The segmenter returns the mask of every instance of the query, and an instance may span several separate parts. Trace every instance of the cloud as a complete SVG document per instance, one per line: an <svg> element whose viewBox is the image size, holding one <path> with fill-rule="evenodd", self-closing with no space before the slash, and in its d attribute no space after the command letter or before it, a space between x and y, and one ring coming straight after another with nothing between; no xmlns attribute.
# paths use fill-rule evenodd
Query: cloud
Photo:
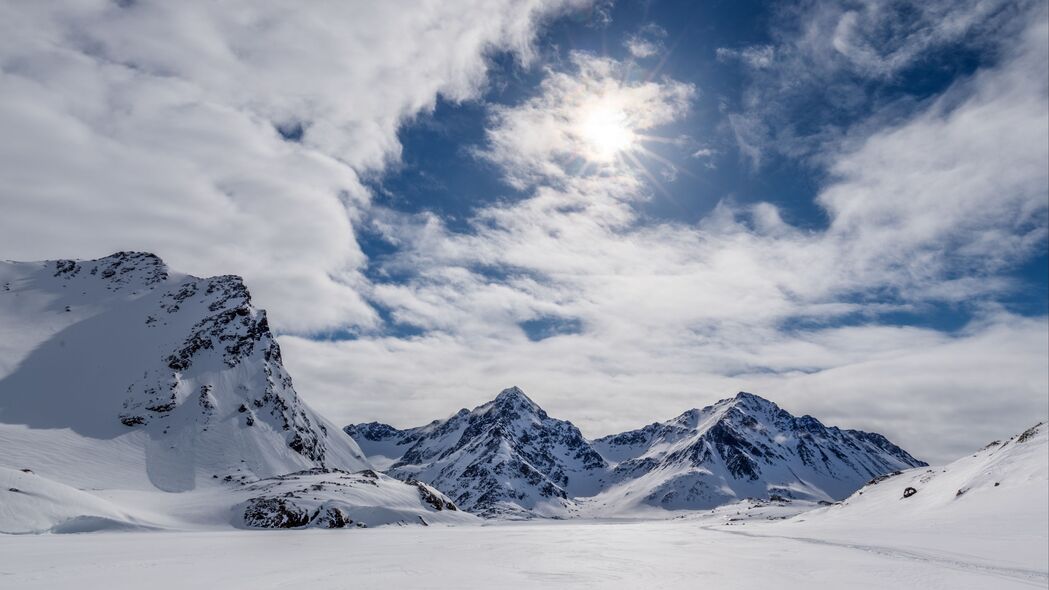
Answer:
<svg viewBox="0 0 1049 590"><path fill-rule="evenodd" d="M8 258L26 259L105 255L121 248L154 250L176 268L201 275L243 273L260 302L283 330L308 331L348 325L376 326L379 318L361 296L369 288L360 271L367 262L357 244L354 226L371 198L358 178L399 158L398 128L408 119L433 108L438 95L454 101L475 98L484 89L489 53L509 50L524 62L533 58L531 43L539 23L583 3L572 1L466 1L455 3L318 3L294 8L278 2L244 2L219 6L209 2L147 3L30 3L0 7L0 126L0 200L0 248Z"/></svg>
<svg viewBox="0 0 1049 590"><path fill-rule="evenodd" d="M717 57L724 62L738 61L746 66L747 86L731 114L731 128L742 154L759 167L770 153L797 159L819 159L842 143L881 127L883 120L845 126L841 122L868 119L880 111L884 118L898 120L923 107L914 97L900 95L899 78L911 70L932 64L946 52L980 51L986 56L995 56L1001 43L1020 33L1027 22L1043 16L1041 3L985 0L906 2L888 3L870 0L847 3L807 3L781 7L772 34L773 44L717 49ZM993 57L983 59L993 64Z"/></svg>
<svg viewBox="0 0 1049 590"><path fill-rule="evenodd" d="M669 79L635 81L626 75L628 65L621 62L580 52L573 52L569 58L569 68L565 71L549 68L536 96L515 107L494 107L487 133L487 144L478 154L501 168L508 182L519 188L536 184L566 182L582 167L606 172L616 160L608 157L600 143L607 140L607 127L618 128L618 132L633 135L641 134L680 118L688 110L695 93L694 86Z"/></svg>
<svg viewBox="0 0 1049 590"><path fill-rule="evenodd" d="M328 410L347 421L390 419L405 427L481 402L503 386L519 384L552 412L577 422L588 434L599 435L668 417L741 389L758 390L796 412L809 412L841 425L879 430L930 460L947 460L990 438L1008 435L1043 415L1049 396L1045 366L1047 322L1004 313L995 301L1018 286L1006 272L1046 248L1048 147L1046 25L1035 20L995 67L979 71L908 117L872 131L827 157L829 177L815 198L829 219L825 230L793 227L770 202L744 206L723 202L698 223L651 220L641 214L641 204L658 197L639 166L572 166L588 148L574 137L575 113L608 89L644 98L628 104L652 108L652 124L670 124L686 113L688 91L669 79L648 82L643 90L617 86L617 62L579 55L567 70L550 69L536 96L494 112L485 153L529 196L478 209L466 231L452 231L436 216L376 212L376 221L399 239L399 250L382 264L404 281L378 286L371 295L399 321L423 332L408 339L378 337L331 344L287 338L292 366L311 388L347 396ZM888 314L923 314L939 306L959 306L976 319L958 332L884 324ZM526 326L552 318L574 329L537 339ZM405 376L404 361L417 373Z"/></svg>
<svg viewBox="0 0 1049 590"><path fill-rule="evenodd" d="M764 332L737 343L738 349L694 342L617 341L606 345L589 336L562 336L531 343L509 337L475 341L440 332L409 339L386 338L329 343L284 336L280 340L297 387L323 402L325 412L346 422L380 420L402 427L417 426L484 402L504 387L517 384L554 416L571 420L592 438L671 418L686 409L706 405L742 389L763 394L794 414L813 414L828 424L877 431L930 462L952 460L994 439L1015 434L1045 416L1047 376L1043 362L1048 354L1045 320L1001 316L954 337L931 330L869 326L831 329L763 340ZM777 370L727 374L719 362L727 358L731 364L741 356Z"/></svg>
<svg viewBox="0 0 1049 590"><path fill-rule="evenodd" d="M649 24L642 27L635 33L625 38L624 45L632 57L639 59L644 59L655 56L663 52L665 49L663 42L668 33L662 28L654 24Z"/></svg>
<svg viewBox="0 0 1049 590"><path fill-rule="evenodd" d="M758 69L768 68L773 64L775 55L775 47L768 45L746 47L740 50L725 48L718 48L715 55L721 60L738 59L751 68Z"/></svg>

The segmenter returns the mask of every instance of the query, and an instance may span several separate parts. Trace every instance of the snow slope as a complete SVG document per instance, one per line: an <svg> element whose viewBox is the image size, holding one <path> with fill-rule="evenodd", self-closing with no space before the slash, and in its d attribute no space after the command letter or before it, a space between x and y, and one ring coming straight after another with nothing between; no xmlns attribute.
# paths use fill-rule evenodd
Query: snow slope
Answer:
<svg viewBox="0 0 1049 590"><path fill-rule="evenodd" d="M842 499L876 476L924 464L878 434L825 426L811 416L794 417L770 401L742 391L738 395L702 409L689 410L677 418L628 432L595 440L594 447L609 460L617 462L605 489L587 504L586 514L625 513L652 514L653 509L707 509L749 498L783 498L815 502Z"/></svg>
<svg viewBox="0 0 1049 590"><path fill-rule="evenodd" d="M1041 586L1045 588L1049 580L1044 573L1049 567L1049 426L1040 424L1005 441L995 441L979 451L941 467L914 469L870 483L841 503L809 512L773 526L764 525L743 527L751 534L786 536L827 544L867 547L871 551L908 552L947 562L954 560L987 568L1011 568L1022 571L1043 572ZM916 491L905 497L908 487Z"/></svg>
<svg viewBox="0 0 1049 590"><path fill-rule="evenodd" d="M299 397L281 362L280 349L269 330L265 312L255 308L239 276L199 278L172 272L152 254L122 252L94 261L0 262L0 450L0 467L11 484L0 489L0 531L17 532L53 530L79 518L125 525L171 528L230 527L232 505L251 499L240 492L239 485L310 469L367 470L371 467L353 440L308 407ZM378 487L368 484L368 494L345 493L329 499L345 507L390 508L386 522L418 521L428 506L417 487L385 478ZM373 492L377 488L391 501L387 506Z"/></svg>
<svg viewBox="0 0 1049 590"><path fill-rule="evenodd" d="M571 423L550 417L516 386L503 391L492 401L469 411L464 409L447 419L403 431L378 423L347 426L346 431L360 441L366 451L394 461L387 472L397 478L422 480L441 490L466 510L486 516L520 517L534 515L559 516L571 513L575 508L572 498L596 493L609 466Z"/></svg>
<svg viewBox="0 0 1049 590"><path fill-rule="evenodd" d="M141 522L114 504L91 494L37 475L33 472L0 467L0 533L17 534L51 532L82 532L102 530L148 528L146 524Z"/></svg>

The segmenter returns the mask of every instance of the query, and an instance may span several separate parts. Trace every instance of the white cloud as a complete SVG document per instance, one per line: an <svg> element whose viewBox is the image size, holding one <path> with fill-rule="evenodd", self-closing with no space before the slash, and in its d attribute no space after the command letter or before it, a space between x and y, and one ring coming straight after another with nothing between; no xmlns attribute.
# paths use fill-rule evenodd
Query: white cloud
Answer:
<svg viewBox="0 0 1049 590"><path fill-rule="evenodd" d="M400 157L397 129L406 119L432 108L438 94L455 101L476 97L485 85L488 52L507 49L528 61L537 23L581 1L533 0L525 2L466 0L454 3L323 2L293 7L281 2L74 3L64 2L4 4L0 9L0 137L0 249L7 258L28 259L105 255L119 249L146 249L158 253L176 268L203 275L235 272L247 277L259 303L271 309L275 323L284 329L311 330L341 325L373 325L378 319L359 294L367 288L359 272L366 260L357 245L353 225L370 198L357 177ZM300 141L283 141L275 128L302 128Z"/></svg>
<svg viewBox="0 0 1049 590"><path fill-rule="evenodd" d="M744 389L764 395L796 414L809 413L832 425L878 431L928 461L949 461L996 438L1012 435L1046 416L1048 376L1044 362L1049 353L1046 321L1002 316L953 338L928 329L868 327L829 329L787 337L761 332L725 345L719 342L657 341L646 338L606 343L589 336L562 336L535 342L511 338L469 339L440 332L412 339L391 338L327 343L283 336L281 343L298 388L323 401L323 410L342 421L387 421L401 427L416 426L488 400L504 387L517 384L554 416L571 420L592 438L671 418L690 407L700 407ZM755 367L770 366L778 372L725 372L724 359L734 367L741 357L755 363Z"/></svg>
<svg viewBox="0 0 1049 590"><path fill-rule="evenodd" d="M630 37L626 40L625 45L631 55L636 58L641 59L652 57L658 54L662 51L662 47L657 42L637 37Z"/></svg>
<svg viewBox="0 0 1049 590"><path fill-rule="evenodd" d="M762 69L770 67L774 63L775 49L772 45L761 45L759 46L751 46L738 50L727 48L718 48L715 53L720 60L738 59L748 66L755 69Z"/></svg>
<svg viewBox="0 0 1049 590"><path fill-rule="evenodd" d="M626 37L623 43L631 56L637 59L645 59L656 56L666 50L663 41L667 35L666 30L653 23L649 23L639 28L637 32Z"/></svg>
<svg viewBox="0 0 1049 590"><path fill-rule="evenodd" d="M466 234L450 231L434 216L381 215L381 222L402 240L400 252L387 263L407 281L378 287L373 294L400 321L428 330L423 336L322 344L287 338L292 366L331 401L330 413L347 421L390 419L405 427L480 402L502 387L520 384L553 413L573 420L593 436L668 417L741 389L758 390L797 412L810 412L844 426L875 428L929 459L947 459L993 437L1004 436L1043 416L1049 396L1045 362L1049 328L1044 318L1025 319L996 310L995 296L1016 287L1001 272L1045 247L1049 146L1045 25L1036 21L997 67L979 73L907 119L872 132L846 150L829 156L831 177L816 199L830 218L826 231L806 230L789 225L770 202L742 208L724 202L698 224L653 221L640 216L638 204L655 197L635 166L596 171L570 167L572 150L586 150L570 137L583 89L604 88L595 72L614 72L617 64L602 59L599 70L550 71L539 95L515 107L502 107L494 118L488 155L523 187L533 187L530 198L480 209ZM962 305L979 319L960 333L879 325L879 313L922 313L934 304ZM685 114L670 97L685 95L672 80L653 81L644 94L664 125ZM520 324L546 318L573 320L580 330L534 342ZM336 402L329 381L346 383L347 399ZM855 327L827 327L847 318ZM402 361L418 373L404 375Z"/></svg>
<svg viewBox="0 0 1049 590"><path fill-rule="evenodd" d="M631 81L625 74L626 65L611 59L574 51L570 57L570 71L549 69L536 96L516 107L495 107L487 134L488 145L479 155L501 166L509 182L520 188L540 182L564 182L577 174L580 167L607 173L619 159L605 157L600 142L618 138L609 136L607 127L620 128L617 133L633 135L641 134L679 118L686 112L695 93L693 86L672 80ZM633 143L633 138L627 137L622 143Z"/></svg>
<svg viewBox="0 0 1049 590"><path fill-rule="evenodd" d="M772 34L774 44L716 50L721 61L737 60L746 66L748 85L731 115L731 127L742 154L759 166L770 152L793 158L823 159L824 154L838 152L841 143L880 127L880 123L854 124L852 130L841 126L842 120L862 120L881 110L885 119L898 119L920 106L910 97L892 97L898 88L892 86L905 71L937 58L939 51L979 49L991 56L1002 43L1021 33L1025 24L1043 17L1042 4L1024 0L1012 3L999 0L925 1L883 2L872 0L844 3L813 3L781 5ZM888 91L880 91L880 85L889 85Z"/></svg>

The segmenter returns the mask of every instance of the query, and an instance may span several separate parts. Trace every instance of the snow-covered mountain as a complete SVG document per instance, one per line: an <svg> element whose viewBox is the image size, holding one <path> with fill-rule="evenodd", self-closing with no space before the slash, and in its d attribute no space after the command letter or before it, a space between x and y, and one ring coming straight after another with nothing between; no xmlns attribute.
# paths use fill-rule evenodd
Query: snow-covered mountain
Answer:
<svg viewBox="0 0 1049 590"><path fill-rule="evenodd" d="M671 509L706 509L748 498L781 498L815 501L830 501L842 499L876 476L925 464L878 434L827 427L811 416L794 417L770 401L742 391L734 397L701 409L692 409L671 420L594 441L594 447L615 466L606 489L591 501L590 510L621 512L653 507Z"/></svg>
<svg viewBox="0 0 1049 590"><path fill-rule="evenodd" d="M470 410L464 409L447 419L434 421L422 427L399 430L385 424L373 423L347 426L345 430L358 441L367 454L389 464L388 473L398 478L423 480L447 494L462 508L484 516L563 515L575 510L573 498L594 495L602 485L601 479L608 471L608 464L570 422L551 418L516 386L503 391L492 401Z"/></svg>
<svg viewBox="0 0 1049 590"><path fill-rule="evenodd" d="M200 278L173 272L153 254L122 252L101 259L84 261L0 262L0 450L0 479L6 482L0 506L18 508L0 511L0 531L83 530L90 527L221 526L243 522L243 502L267 501L266 489L297 494L289 482L312 478L310 484L333 489L321 502L319 492L278 502L297 510L331 509L364 524L399 522L422 524L418 517L433 511L425 489L389 478L371 479L352 474L372 468L352 439L308 407L297 395L263 311L254 307L243 281L235 276Z"/></svg>
<svg viewBox="0 0 1049 590"><path fill-rule="evenodd" d="M145 469L154 486L171 492L194 488L196 479L244 466L263 477L314 467L336 467L354 471L370 467L355 443L303 404L281 362L281 352L269 329L265 312L254 307L244 283L236 276L201 278L173 273L153 254L121 252L95 261L62 260L33 263L0 263L0 312L5 328L4 361L10 371L0 380L0 422L32 429L68 429L89 440L133 439L145 449Z"/></svg>
<svg viewBox="0 0 1049 590"><path fill-rule="evenodd" d="M425 480L450 496L465 509L487 516L514 514L611 516L666 510L706 509L748 498L779 498L819 501L841 500L873 477L924 464L878 434L827 427L811 416L796 418L765 399L745 392L702 409L691 410L672 420L589 442L571 423L551 418L517 387L501 392L494 401L421 427L401 430L379 423L351 425L345 429L377 465L386 466L391 476Z"/></svg>

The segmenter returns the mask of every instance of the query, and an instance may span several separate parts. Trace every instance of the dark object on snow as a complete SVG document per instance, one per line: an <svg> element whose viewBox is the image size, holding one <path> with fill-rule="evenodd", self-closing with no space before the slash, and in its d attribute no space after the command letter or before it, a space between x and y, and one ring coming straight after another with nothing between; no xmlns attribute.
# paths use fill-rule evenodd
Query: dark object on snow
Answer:
<svg viewBox="0 0 1049 590"><path fill-rule="evenodd" d="M1000 482L995 482L994 487L996 487L1000 486Z"/></svg>
<svg viewBox="0 0 1049 590"><path fill-rule="evenodd" d="M31 469L27 468L23 468L22 467L21 472L30 474L34 473Z"/></svg>
<svg viewBox="0 0 1049 590"><path fill-rule="evenodd" d="M902 471L898 470L891 473L886 474L875 477L867 482L866 486L875 485L885 480L898 475L902 474Z"/></svg>
<svg viewBox="0 0 1049 590"><path fill-rule="evenodd" d="M311 520L311 526L330 529L343 528L353 523L338 507L327 507L322 509L318 508Z"/></svg>
<svg viewBox="0 0 1049 590"><path fill-rule="evenodd" d="M916 494L918 490L912 487L906 487L903 493L903 498L908 498Z"/></svg>
<svg viewBox="0 0 1049 590"><path fill-rule="evenodd" d="M244 522L248 527L257 528L295 528L307 525L310 520L309 513L295 505L280 498L254 498L248 502L244 514Z"/></svg>
<svg viewBox="0 0 1049 590"><path fill-rule="evenodd" d="M140 416L123 416L119 419L123 424L130 427L143 424L145 423L145 419Z"/></svg>
<svg viewBox="0 0 1049 590"><path fill-rule="evenodd" d="M1026 442L1034 437L1037 433L1040 427L1044 425L1040 421L1039 423L1025 431L1017 438L1017 442L1022 443Z"/></svg>
<svg viewBox="0 0 1049 590"><path fill-rule="evenodd" d="M12 487L8 489L9 492L20 493L21 493L21 490L17 488L13 487Z"/></svg>
<svg viewBox="0 0 1049 590"><path fill-rule="evenodd" d="M413 479L409 479L405 483L416 486L420 494L421 499L438 511L446 510L457 511L456 505L427 484Z"/></svg>

